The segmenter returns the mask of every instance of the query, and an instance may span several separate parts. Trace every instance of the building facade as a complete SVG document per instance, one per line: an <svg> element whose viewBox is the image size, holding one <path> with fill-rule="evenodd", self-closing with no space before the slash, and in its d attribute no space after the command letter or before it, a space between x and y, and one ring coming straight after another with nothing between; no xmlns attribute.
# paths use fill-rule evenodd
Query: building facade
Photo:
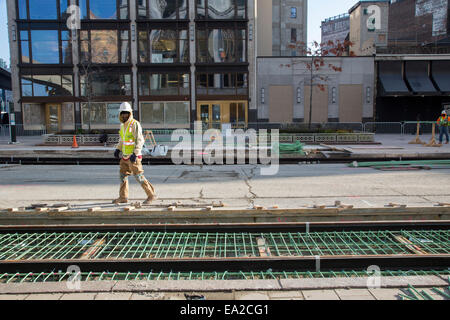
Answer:
<svg viewBox="0 0 450 320"><path fill-rule="evenodd" d="M350 50L355 56L369 56L375 54L378 48L382 48L387 47L388 43L389 13L390 0L362 0L364 1L359 1L349 10L350 20L350 28L349 39L351 43Z"/></svg>
<svg viewBox="0 0 450 320"><path fill-rule="evenodd" d="M312 106L311 123L342 122L348 123L355 122L372 121L374 113L373 104L375 78L373 57L324 57L324 67L313 73L313 87L311 91L311 74L306 65L312 60L306 57L284 57L278 58L260 57L258 61L258 121L263 122L280 123L309 122L310 104L312 90ZM342 71L335 71L330 65L335 67Z"/></svg>
<svg viewBox="0 0 450 320"><path fill-rule="evenodd" d="M145 128L191 128L195 120L201 120L206 128L220 127L222 123L229 123L234 127L241 127L256 119L256 105L251 88L255 85L255 1L236 0L40 0L7 0L14 110L17 120L22 119L25 130L45 129L49 132L58 132L81 129L118 130L118 109L121 102L128 101L133 105L135 117L140 120ZM79 9L74 10L70 5L76 5Z"/></svg>
<svg viewBox="0 0 450 320"><path fill-rule="evenodd" d="M450 45L449 14L450 4L448 0L392 0L389 11L389 49L386 53L408 53L415 54L438 53L450 53Z"/></svg>
<svg viewBox="0 0 450 320"><path fill-rule="evenodd" d="M321 43L325 44L331 41L336 44L337 43L344 43L345 40L348 40L350 29L350 18L349 14L344 14L326 19L321 23Z"/></svg>
<svg viewBox="0 0 450 320"><path fill-rule="evenodd" d="M257 40L257 56L299 56L304 55L304 46L307 42L307 24L308 4L308 0L256 0L256 15L258 35Z"/></svg>

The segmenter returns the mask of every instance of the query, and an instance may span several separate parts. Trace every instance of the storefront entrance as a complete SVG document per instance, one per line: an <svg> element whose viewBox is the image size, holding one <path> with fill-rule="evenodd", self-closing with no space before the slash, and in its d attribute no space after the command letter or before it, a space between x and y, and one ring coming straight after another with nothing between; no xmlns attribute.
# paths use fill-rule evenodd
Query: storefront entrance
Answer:
<svg viewBox="0 0 450 320"><path fill-rule="evenodd" d="M60 131L61 127L61 105L59 104L46 104L46 125L47 133L56 133Z"/></svg>
<svg viewBox="0 0 450 320"><path fill-rule="evenodd" d="M204 130L212 128L218 129L222 129L222 124L231 124L231 128L235 129L240 128L245 128L248 123L248 101L209 101L205 102L197 102L197 120L202 122Z"/></svg>

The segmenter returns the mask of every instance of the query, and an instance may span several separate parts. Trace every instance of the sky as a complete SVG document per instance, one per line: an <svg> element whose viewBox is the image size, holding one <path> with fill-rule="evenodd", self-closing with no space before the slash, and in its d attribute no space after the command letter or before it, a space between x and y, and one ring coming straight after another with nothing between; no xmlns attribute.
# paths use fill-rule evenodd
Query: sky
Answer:
<svg viewBox="0 0 450 320"><path fill-rule="evenodd" d="M348 12L348 11L353 5L357 3L357 0L308 0L308 44L315 40L320 42L321 36L321 31L320 29L321 21L327 18ZM9 64L9 47L7 27L6 0L0 0L0 58L4 59Z"/></svg>

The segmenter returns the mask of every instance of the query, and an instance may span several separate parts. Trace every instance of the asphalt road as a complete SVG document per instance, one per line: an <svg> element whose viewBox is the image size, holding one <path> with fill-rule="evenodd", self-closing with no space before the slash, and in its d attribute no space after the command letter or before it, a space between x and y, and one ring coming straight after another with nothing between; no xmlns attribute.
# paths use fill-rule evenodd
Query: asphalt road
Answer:
<svg viewBox="0 0 450 320"><path fill-rule="evenodd" d="M445 169L426 171L386 172L368 168L349 168L342 164L322 164L318 165L282 165L276 175L264 176L260 174L260 166L246 165L224 166L145 166L145 175L156 188L159 199L156 203L170 203L174 201L185 203L210 203L221 199L230 207L239 207L246 208L255 205L269 206L277 205L281 208L296 208L313 204L332 205L336 200L362 208L381 207L391 202L413 206L431 206L439 202L450 202L450 170ZM118 196L119 186L118 166L36 166L0 165L0 208L24 206L34 203L43 203L68 202L72 204L91 203L107 203ZM145 200L145 194L136 181L130 176L130 200Z"/></svg>

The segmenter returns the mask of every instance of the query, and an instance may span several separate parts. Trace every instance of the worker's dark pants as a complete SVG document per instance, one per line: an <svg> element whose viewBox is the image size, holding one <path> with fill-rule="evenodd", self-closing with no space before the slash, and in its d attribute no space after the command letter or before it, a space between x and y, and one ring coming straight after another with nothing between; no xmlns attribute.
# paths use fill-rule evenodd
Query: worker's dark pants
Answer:
<svg viewBox="0 0 450 320"><path fill-rule="evenodd" d="M440 126L440 138L439 138L441 145L443 141L443 137L445 134L446 138L446 141L449 142L449 133L448 126Z"/></svg>

